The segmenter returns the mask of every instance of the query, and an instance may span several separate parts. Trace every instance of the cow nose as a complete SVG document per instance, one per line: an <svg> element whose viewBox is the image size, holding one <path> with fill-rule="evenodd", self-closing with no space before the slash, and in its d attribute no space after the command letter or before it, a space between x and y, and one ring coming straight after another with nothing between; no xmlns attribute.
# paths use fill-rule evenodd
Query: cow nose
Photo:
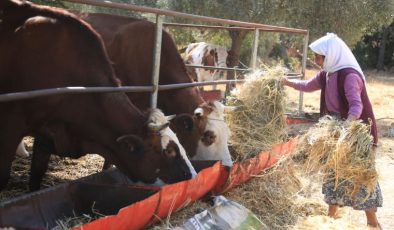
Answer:
<svg viewBox="0 0 394 230"><path fill-rule="evenodd" d="M201 108L197 108L196 110L195 108L194 114L199 117L203 115L203 109Z"/></svg>

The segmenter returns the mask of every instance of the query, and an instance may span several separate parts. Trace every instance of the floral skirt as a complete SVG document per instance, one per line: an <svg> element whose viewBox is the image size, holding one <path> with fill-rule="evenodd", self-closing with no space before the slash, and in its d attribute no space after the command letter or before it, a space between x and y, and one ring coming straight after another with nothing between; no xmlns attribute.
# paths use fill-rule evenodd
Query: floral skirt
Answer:
<svg viewBox="0 0 394 230"><path fill-rule="evenodd" d="M367 190L363 187L359 190L357 194L353 196L346 195L346 188L350 186L352 182L342 182L334 191L335 185L335 179L330 179L325 182L322 187L322 192L324 195L324 200L327 204L332 205L347 206L352 207L357 210L363 210L375 208L382 207L383 201L381 190L379 184L377 184L374 191L367 197Z"/></svg>

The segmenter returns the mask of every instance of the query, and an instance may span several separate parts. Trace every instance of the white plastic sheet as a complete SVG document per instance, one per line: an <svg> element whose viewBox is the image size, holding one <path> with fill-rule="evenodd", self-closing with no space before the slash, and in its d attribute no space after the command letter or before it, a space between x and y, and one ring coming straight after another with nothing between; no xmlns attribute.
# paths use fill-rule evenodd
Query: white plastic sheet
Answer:
<svg viewBox="0 0 394 230"><path fill-rule="evenodd" d="M239 204L233 201L227 199L223 196L218 196L214 198L214 205L200 213L187 220L182 226L173 228L173 230L244 230L242 229L252 230L254 229L259 230L268 229L265 224L260 221L250 210Z"/></svg>

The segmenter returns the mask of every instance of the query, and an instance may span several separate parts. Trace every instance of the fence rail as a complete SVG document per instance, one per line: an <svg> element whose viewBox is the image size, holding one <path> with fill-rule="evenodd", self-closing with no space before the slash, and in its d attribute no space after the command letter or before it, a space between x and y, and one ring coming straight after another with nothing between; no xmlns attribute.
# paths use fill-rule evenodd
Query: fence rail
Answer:
<svg viewBox="0 0 394 230"><path fill-rule="evenodd" d="M304 48L302 64L302 74L294 73L288 74L289 78L305 78L306 53L309 35L309 31L307 30L268 25L224 19L195 15L173 11L122 3L116 3L106 0L61 0L68 2L84 4L110 8L122 9L132 11L136 11L156 14L156 33L153 66L155 66L152 78L152 86L138 86L116 87L70 87L46 89L0 94L0 102L12 101L51 95L64 94L99 93L124 92L151 92L151 106L156 108L157 98L157 92L160 90L167 90L187 87L211 85L228 84L242 82L245 80L227 80L192 83L187 83L167 85L158 85L158 78L161 48L161 33L163 25L170 26L177 26L201 28L224 29L233 30L231 29L255 30L255 36L254 47L252 57L257 56L258 33L261 31L289 33L299 34L304 36ZM172 23L163 23L162 15L168 16L177 17L199 21L231 25L231 27L203 25L182 24ZM214 67L187 65L196 68L216 69L230 71L248 71L253 70L256 65L256 57L252 63L252 68L247 69ZM302 92L300 92L299 104L299 111L302 112L303 97Z"/></svg>
<svg viewBox="0 0 394 230"><path fill-rule="evenodd" d="M256 23L245 22L233 20L223 19L211 17L195 15L173 11L135 5L131 4L121 3L117 3L109 1L95 0L61 0L64 1L85 4L104 7L136 11L147 13L151 13L159 15L171 16L195 20L200 21L230 25L236 26L253 28L257 29L270 31L275 32L282 32L300 34L304 35L308 33L308 30L291 28L277 26L267 25Z"/></svg>
<svg viewBox="0 0 394 230"><path fill-rule="evenodd" d="M94 93L98 93L133 92L153 92L156 88L153 86L123 86L121 87L66 87L46 89L18 92L8 93L4 94L0 94L0 102L14 101L34 98L46 96L66 94L77 94ZM235 83L240 83L245 81L241 79L242 80L222 80L211 82L180 83L176 84L158 85L157 90L160 91L170 90L198 86L215 85Z"/></svg>

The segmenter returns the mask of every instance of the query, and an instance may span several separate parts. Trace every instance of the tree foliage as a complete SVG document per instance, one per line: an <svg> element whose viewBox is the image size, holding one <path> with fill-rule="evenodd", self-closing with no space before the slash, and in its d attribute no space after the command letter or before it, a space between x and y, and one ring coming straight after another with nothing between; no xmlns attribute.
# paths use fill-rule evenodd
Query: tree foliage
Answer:
<svg viewBox="0 0 394 230"><path fill-rule="evenodd" d="M286 26L306 28L310 30L310 36L312 41L322 36L327 32L334 32L344 39L349 46L354 46L366 32L369 27L383 25L390 23L391 19L390 15L393 11L394 7L394 2L390 0L332 0L328 1L320 0L296 0L292 1L285 1L289 3L283 6L287 13L283 15L287 16L284 21Z"/></svg>
<svg viewBox="0 0 394 230"><path fill-rule="evenodd" d="M379 70L391 69L390 68L394 67L394 20L389 26L385 26L381 27L375 29L369 33L365 34L361 40L357 43L354 49L354 53L361 66L364 68L376 68ZM382 46L384 46L384 50L382 50ZM379 55L381 55L381 59L380 61ZM381 63L378 62L381 61Z"/></svg>
<svg viewBox="0 0 394 230"><path fill-rule="evenodd" d="M245 0L241 1L229 0L210 0L204 1L182 0L162 0L161 5L166 5L169 9L194 14L259 23L308 29L310 33L311 40L314 40L328 32L332 32L336 33L344 39L350 46L354 45L371 25L375 26L380 25L389 24L391 20L390 14L394 11L394 1L390 0L332 0L328 1L324 0Z"/></svg>
<svg viewBox="0 0 394 230"><path fill-rule="evenodd" d="M337 34L352 48L370 28L379 28L390 23L392 19L391 15L394 10L394 1L390 0L332 0L328 1L324 0L245 0L241 1L231 0L210 0L204 1L182 0L160 0L160 6L173 10L193 14L258 23L290 27L308 29L310 32L310 42L324 35L328 32L333 32ZM215 36L221 36L224 42L229 48L229 38L223 38L224 33L217 33L221 35L211 35L214 33L204 32L205 33L188 32L187 38L193 38L196 40L214 40ZM301 48L302 44L302 38L294 36L285 35L279 42L277 35L277 40L268 39L269 42L285 44ZM243 42L250 44L253 36L248 35L244 37ZM268 45L263 43L258 49L274 47L275 44ZM247 57L250 49L245 52L243 47L240 57ZM270 37L265 33L261 33L261 37L265 38ZM271 51L264 50L265 55Z"/></svg>

